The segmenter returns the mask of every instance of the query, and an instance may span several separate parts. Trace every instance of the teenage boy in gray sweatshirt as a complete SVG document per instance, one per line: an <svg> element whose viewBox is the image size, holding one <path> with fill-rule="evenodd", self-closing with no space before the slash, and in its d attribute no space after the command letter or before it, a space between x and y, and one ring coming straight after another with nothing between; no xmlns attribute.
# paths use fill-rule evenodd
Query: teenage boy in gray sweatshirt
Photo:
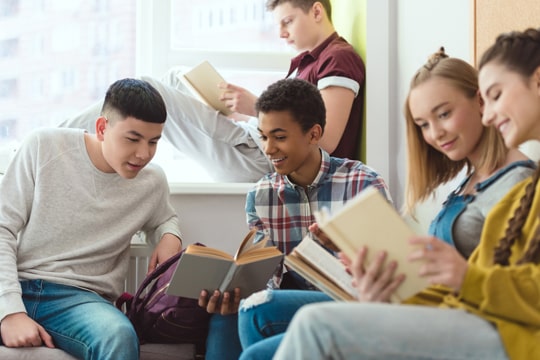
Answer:
<svg viewBox="0 0 540 360"><path fill-rule="evenodd" d="M136 334L130 322L112 303L122 291L129 261L130 240L137 231L142 230L154 234L159 241L151 257L150 270L182 249L177 216L169 201L169 190L164 172L157 166L149 163L155 153L167 115L162 96L146 81L124 78L112 84L107 92L101 114L95 122L95 135L78 129L44 128L36 130L26 138L8 168L0 185L0 343L9 347L27 347L38 346L57 347L80 359L139 359L139 347Z"/></svg>

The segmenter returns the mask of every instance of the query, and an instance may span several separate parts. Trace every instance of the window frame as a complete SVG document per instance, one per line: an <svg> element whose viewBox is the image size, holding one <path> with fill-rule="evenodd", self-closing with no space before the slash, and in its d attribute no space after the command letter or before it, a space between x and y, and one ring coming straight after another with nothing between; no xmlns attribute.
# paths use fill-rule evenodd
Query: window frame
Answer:
<svg viewBox="0 0 540 360"><path fill-rule="evenodd" d="M236 70L274 73L279 72L283 73L288 69L293 52L235 52L185 49L175 50L170 48L171 16L172 0L137 0L136 39L136 75L142 75L161 76L172 67L181 65L191 67L205 60L209 60L217 69L232 69Z"/></svg>

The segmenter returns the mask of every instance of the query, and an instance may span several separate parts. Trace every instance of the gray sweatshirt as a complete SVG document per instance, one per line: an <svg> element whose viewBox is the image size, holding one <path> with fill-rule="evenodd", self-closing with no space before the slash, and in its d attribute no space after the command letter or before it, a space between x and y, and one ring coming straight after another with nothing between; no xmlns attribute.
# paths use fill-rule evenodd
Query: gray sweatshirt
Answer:
<svg viewBox="0 0 540 360"><path fill-rule="evenodd" d="M94 166L86 150L83 130L54 128L36 130L25 139L0 184L0 320L12 313L25 311L21 296L20 279L37 279L84 288L95 292L112 301L121 293L129 262L130 239L139 229L153 234L158 240L165 232L180 236L177 216L169 201L169 189L164 172L157 165L149 164L133 179L125 179L114 173L103 173Z"/></svg>

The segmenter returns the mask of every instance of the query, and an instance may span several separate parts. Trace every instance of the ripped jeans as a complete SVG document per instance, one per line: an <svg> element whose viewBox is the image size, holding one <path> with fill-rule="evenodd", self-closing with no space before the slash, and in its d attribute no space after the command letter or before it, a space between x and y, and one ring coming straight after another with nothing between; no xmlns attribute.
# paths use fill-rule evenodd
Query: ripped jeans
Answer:
<svg viewBox="0 0 540 360"><path fill-rule="evenodd" d="M278 347L288 326L296 312L304 305L312 303L328 301L333 301L329 296L319 291L303 290L263 290L252 295L242 301L240 307L238 315L238 327L240 340L243 350L240 360L252 359L263 360L272 358Z"/></svg>

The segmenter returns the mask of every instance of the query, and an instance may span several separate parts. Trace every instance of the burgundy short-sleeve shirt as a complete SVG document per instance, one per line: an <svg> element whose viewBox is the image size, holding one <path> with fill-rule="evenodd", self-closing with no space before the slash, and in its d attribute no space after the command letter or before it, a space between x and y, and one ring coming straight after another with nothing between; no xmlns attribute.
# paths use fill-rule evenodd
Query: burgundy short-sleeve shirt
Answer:
<svg viewBox="0 0 540 360"><path fill-rule="evenodd" d="M357 159L361 136L363 111L363 98L365 74L365 68L363 60L349 43L335 32L316 48L311 51L304 52L292 59L287 77L295 77L311 82L321 90L330 86L338 86L350 89L356 94L346 127L337 147L331 155L336 157Z"/></svg>

